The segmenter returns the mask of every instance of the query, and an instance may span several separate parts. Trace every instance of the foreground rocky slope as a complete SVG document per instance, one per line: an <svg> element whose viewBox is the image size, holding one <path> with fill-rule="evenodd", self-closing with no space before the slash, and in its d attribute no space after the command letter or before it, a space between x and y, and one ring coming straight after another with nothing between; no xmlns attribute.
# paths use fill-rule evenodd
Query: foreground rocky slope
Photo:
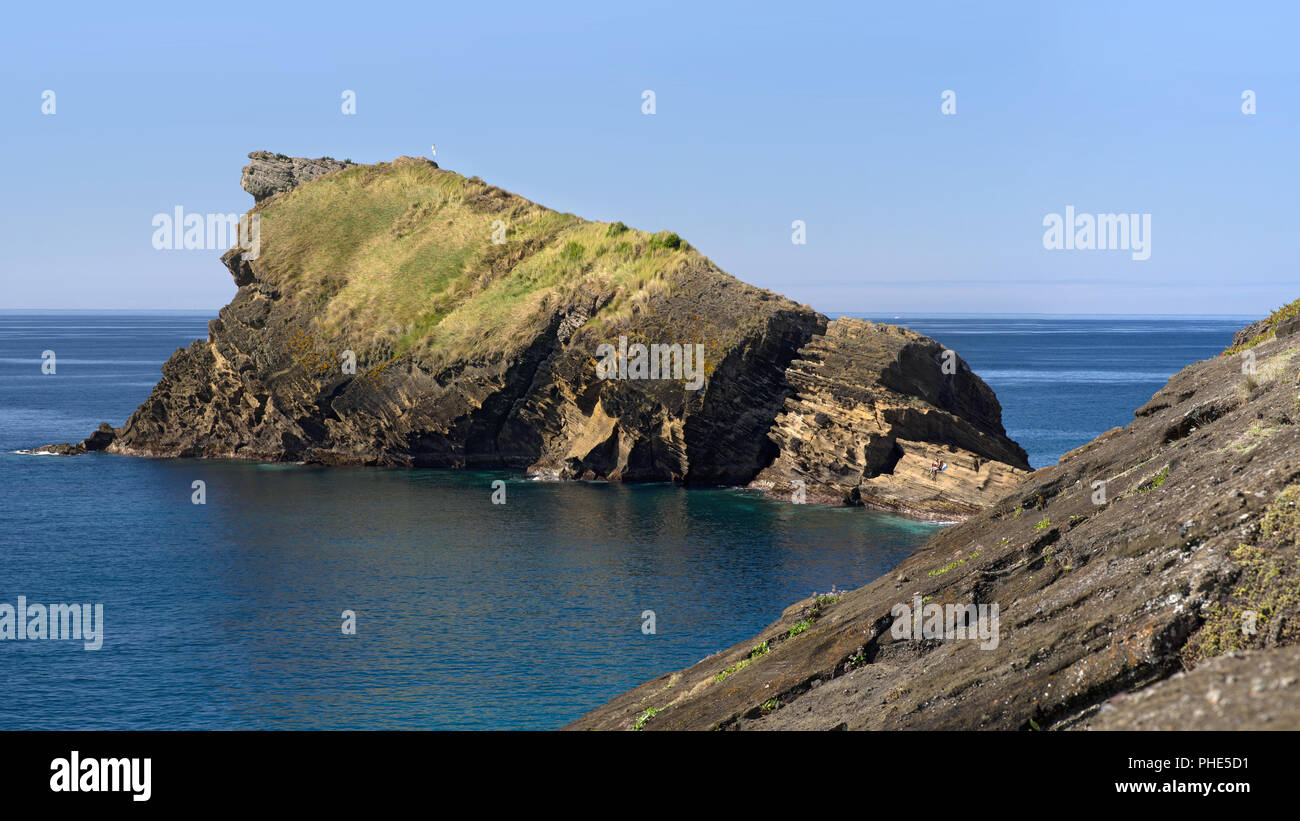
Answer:
<svg viewBox="0 0 1300 821"><path fill-rule="evenodd" d="M1295 650L1300 633L1300 331L1281 314L1228 354L1185 368L1139 410L1129 426L1112 430L1036 472L990 509L939 533L888 575L848 595L816 597L794 604L762 634L685 669L646 683L574 722L576 729L947 729L1299 727ZM931 605L943 605L961 626L968 616L977 638L928 631ZM915 624L902 606L921 604L922 624Z"/></svg>
<svg viewBox="0 0 1300 821"><path fill-rule="evenodd" d="M731 278L673 233L650 234L553 211L415 157L369 166L254 152L241 180L256 201L257 237L223 256L239 292L209 325L209 337L173 354L152 394L120 429L105 424L82 444L46 447L61 454L98 450L142 456L239 458L313 463L522 469L544 477L745 485L786 449L767 482L805 480L813 500L888 505L915 515L962 515L991 502L1026 464L1023 451L1006 437L994 393L957 358L945 374L942 346L919 335L843 320L833 323L807 307ZM920 477L920 463L941 451L953 466L937 485ZM666 346L648 374L637 370L656 344ZM781 412L798 385L800 399Z"/></svg>

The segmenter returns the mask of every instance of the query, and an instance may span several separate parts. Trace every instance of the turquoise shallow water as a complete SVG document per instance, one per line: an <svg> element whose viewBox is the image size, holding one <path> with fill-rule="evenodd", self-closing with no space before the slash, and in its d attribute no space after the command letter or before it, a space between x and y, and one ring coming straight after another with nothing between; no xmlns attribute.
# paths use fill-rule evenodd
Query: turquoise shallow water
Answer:
<svg viewBox="0 0 1300 821"><path fill-rule="evenodd" d="M14 454L15 449L82 438L102 420L120 424L148 394L167 355L206 333L205 314L0 313L0 602L90 602L104 605L103 649L86 652L80 642L0 641L0 729L359 728L555 728L630 687L754 635L793 601L815 591L858 586L888 571L937 527L861 510L778 504L738 490L532 482L510 473L337 469L217 461L136 459L98 454L68 458ZM1040 465L1118 423L1185 363L1220 351L1240 322L1219 320L1073 326L1064 320L908 319L904 322L953 346L1000 392L1009 428ZM59 356L56 375L42 375L39 355L48 348ZM356 611L357 635L342 635L340 613ZM492 505L492 481L506 481L506 505ZM190 503L194 480L206 482L206 505ZM657 633L641 633L644 610L655 611Z"/></svg>

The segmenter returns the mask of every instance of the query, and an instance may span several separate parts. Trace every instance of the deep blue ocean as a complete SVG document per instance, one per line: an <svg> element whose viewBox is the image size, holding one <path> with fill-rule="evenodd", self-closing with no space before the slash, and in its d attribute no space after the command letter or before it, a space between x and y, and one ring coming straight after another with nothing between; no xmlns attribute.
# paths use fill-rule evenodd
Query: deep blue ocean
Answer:
<svg viewBox="0 0 1300 821"><path fill-rule="evenodd" d="M168 355L206 333L207 313L0 312L0 603L100 603L104 611L104 646L91 652L75 641L0 641L0 729L547 729L559 726L647 679L684 666L755 634L795 600L833 587L855 588L890 570L938 527L867 511L774 503L738 490L686 490L670 486L532 482L508 473L326 468L195 460L153 460L93 454L73 458L16 454L15 450L84 438L103 420L119 426L150 392ZM1006 427L1038 468L1132 416L1132 412L1184 365L1219 353L1248 318L1183 319L887 316L869 318L910 326L955 350L999 393ZM506 505L491 504L491 482L506 480ZM356 612L356 635L340 631L343 610ZM193 481L206 482L206 505L191 504ZM641 628L643 611L654 610L657 632L646 636ZM44 350L56 352L56 374L41 373Z"/></svg>

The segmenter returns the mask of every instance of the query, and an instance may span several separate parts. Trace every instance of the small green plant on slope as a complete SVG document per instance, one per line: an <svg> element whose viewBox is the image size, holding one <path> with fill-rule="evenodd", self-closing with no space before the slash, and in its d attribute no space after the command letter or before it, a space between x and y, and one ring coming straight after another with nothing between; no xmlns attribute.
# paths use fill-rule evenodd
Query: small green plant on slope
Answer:
<svg viewBox="0 0 1300 821"><path fill-rule="evenodd" d="M1140 495L1146 493L1161 487L1166 482L1169 472L1169 467L1165 466L1154 476L1149 479L1136 489Z"/></svg>
<svg viewBox="0 0 1300 821"><path fill-rule="evenodd" d="M942 567L929 571L926 575L933 576L941 575L964 564L969 561L979 557L980 553L976 552L965 558L955 560Z"/></svg>
<svg viewBox="0 0 1300 821"><path fill-rule="evenodd" d="M643 730L649 720L662 711L663 708L649 708L635 723L632 729L635 731Z"/></svg>
<svg viewBox="0 0 1300 821"><path fill-rule="evenodd" d="M733 674L744 669L759 659L771 652L768 641L764 641L762 644L755 647L750 652L749 656L732 666L727 668L715 676L715 682L720 683Z"/></svg>

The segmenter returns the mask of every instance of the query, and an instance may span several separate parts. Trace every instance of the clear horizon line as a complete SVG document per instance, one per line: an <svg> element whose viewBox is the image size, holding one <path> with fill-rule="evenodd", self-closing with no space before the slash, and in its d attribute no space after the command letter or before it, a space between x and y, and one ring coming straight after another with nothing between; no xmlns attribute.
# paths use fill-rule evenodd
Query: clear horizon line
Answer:
<svg viewBox="0 0 1300 821"><path fill-rule="evenodd" d="M1036 312L929 312L878 310L864 311L819 311L827 316L873 317L932 317L937 318L960 317L1014 318L1079 317L1152 318L1190 319L1195 318L1241 320L1239 319L1265 318L1269 314L1235 313L1218 314L1204 313L1185 313L1163 314L1156 313ZM133 313L180 313L217 315L222 308L73 308L26 307L0 309L0 315L22 313L70 313L93 314Z"/></svg>

